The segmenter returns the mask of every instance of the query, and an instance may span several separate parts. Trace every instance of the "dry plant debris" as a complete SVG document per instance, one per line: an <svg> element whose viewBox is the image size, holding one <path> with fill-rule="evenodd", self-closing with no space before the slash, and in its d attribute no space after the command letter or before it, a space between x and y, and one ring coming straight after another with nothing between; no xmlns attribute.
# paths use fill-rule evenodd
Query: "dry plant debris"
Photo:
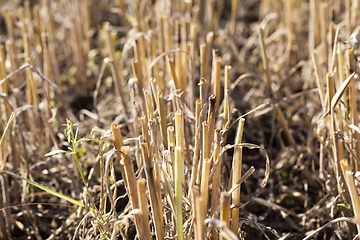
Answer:
<svg viewBox="0 0 360 240"><path fill-rule="evenodd" d="M360 132L358 107L360 47L359 1L235 0L230 1L198 0L175 1L159 0L104 1L86 0L25 0L21 1L1 1L0 43L0 127L2 136L0 142L0 239L278 239L355 239L360 237L360 203L358 190L360 178Z"/></svg>

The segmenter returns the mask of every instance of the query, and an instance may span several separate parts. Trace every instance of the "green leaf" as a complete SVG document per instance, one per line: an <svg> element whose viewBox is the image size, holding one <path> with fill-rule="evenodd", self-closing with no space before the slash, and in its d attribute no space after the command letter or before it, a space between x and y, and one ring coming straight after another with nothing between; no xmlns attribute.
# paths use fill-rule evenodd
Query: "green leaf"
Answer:
<svg viewBox="0 0 360 240"><path fill-rule="evenodd" d="M13 119L15 115L15 111L14 113L13 111L9 119L4 131L0 141L0 147L2 143L8 130Z"/></svg>
<svg viewBox="0 0 360 240"><path fill-rule="evenodd" d="M338 204L337 205L337 206L344 207L350 210L352 214L352 216L355 216L354 213L353 209L352 209L350 204L344 203L340 203Z"/></svg>
<svg viewBox="0 0 360 240"><path fill-rule="evenodd" d="M81 156L85 154L86 152L86 148L82 146L81 145L78 149L77 154L78 152L78 156Z"/></svg>
<svg viewBox="0 0 360 240"><path fill-rule="evenodd" d="M336 205L339 206L344 207L350 210L352 210L350 204L342 203Z"/></svg>
<svg viewBox="0 0 360 240"><path fill-rule="evenodd" d="M76 144L77 143L78 143L82 141L94 141L94 139L80 138L82 139L77 140Z"/></svg>
<svg viewBox="0 0 360 240"><path fill-rule="evenodd" d="M50 189L39 184L23 177L16 174L4 171L3 172L5 173L12 176L20 179L27 182L32 185L36 187L53 195L63 199L69 202L79 206L83 208L85 208L85 205L82 203L74 199L62 194Z"/></svg>
<svg viewBox="0 0 360 240"><path fill-rule="evenodd" d="M45 157L51 156L59 153L64 153L71 154L71 152L59 149L57 150L55 150L50 152L46 154L45 153Z"/></svg>
<svg viewBox="0 0 360 240"><path fill-rule="evenodd" d="M120 51L122 50L117 50L115 53L116 58L120 58L122 52Z"/></svg>

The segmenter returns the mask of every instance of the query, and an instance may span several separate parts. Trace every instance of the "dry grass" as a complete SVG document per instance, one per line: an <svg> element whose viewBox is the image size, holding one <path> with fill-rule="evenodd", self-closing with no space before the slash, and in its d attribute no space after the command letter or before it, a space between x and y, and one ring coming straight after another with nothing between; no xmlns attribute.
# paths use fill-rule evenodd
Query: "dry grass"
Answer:
<svg viewBox="0 0 360 240"><path fill-rule="evenodd" d="M1 1L0 83L1 87L0 116L1 141L0 148L0 239L257 239L359 239L360 225L359 177L360 163L360 133L357 97L359 89L359 37L358 1L272 1L200 1L90 0Z"/></svg>

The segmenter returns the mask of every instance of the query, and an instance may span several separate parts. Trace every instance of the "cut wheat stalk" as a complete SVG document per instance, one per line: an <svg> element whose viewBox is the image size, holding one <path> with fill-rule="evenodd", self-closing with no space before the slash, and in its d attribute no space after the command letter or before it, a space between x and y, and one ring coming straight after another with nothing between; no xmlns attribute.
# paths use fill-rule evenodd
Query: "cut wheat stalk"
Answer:
<svg viewBox="0 0 360 240"><path fill-rule="evenodd" d="M171 25L170 18L166 17L165 20L166 25L165 30L165 34L164 34L166 42L165 47L166 45L166 49L164 50L168 51L172 49L173 49L172 42L172 27Z"/></svg>
<svg viewBox="0 0 360 240"><path fill-rule="evenodd" d="M35 106L38 106L39 102L38 96L36 92L36 87L35 82L33 77L32 72L29 68L26 68L26 72L27 86L27 91L28 103ZM28 34L25 33L23 36L24 46L25 63L31 64L31 58L30 47L29 38Z"/></svg>
<svg viewBox="0 0 360 240"><path fill-rule="evenodd" d="M175 130L176 146L182 147L183 151L182 153L184 157L185 156L184 152L185 148L184 143L184 124L183 115L181 111L179 109L175 114ZM183 173L182 178L182 182L185 182L185 176ZM184 161L182 161L182 169L184 169Z"/></svg>
<svg viewBox="0 0 360 240"><path fill-rule="evenodd" d="M207 0L207 7L206 9L207 15L205 19L207 22L206 21L206 25L210 30L214 30L214 25L215 5L215 1L213 0Z"/></svg>
<svg viewBox="0 0 360 240"><path fill-rule="evenodd" d="M142 151L142 156L145 169L145 173L148 185L150 200L150 205L152 210L152 214L155 230L156 239L164 239L163 219L162 215L162 211L159 207L158 198L157 194L161 194L161 192L157 193L156 191L154 175L153 168L152 160L153 156L148 154L146 148L147 150L147 145L146 141L141 143Z"/></svg>
<svg viewBox="0 0 360 240"><path fill-rule="evenodd" d="M207 99L207 92L206 88L207 83L205 79L203 78L201 78L198 85L199 87L200 103L202 104L201 106L202 108L205 103L206 103Z"/></svg>
<svg viewBox="0 0 360 240"><path fill-rule="evenodd" d="M229 101L231 82L231 66L227 66L229 65L225 66L224 81L224 106L223 111L224 115L222 129L224 129L229 125L230 117L230 105Z"/></svg>
<svg viewBox="0 0 360 240"><path fill-rule="evenodd" d="M219 157L221 149L221 141L222 135L219 129L215 129L215 133L214 156L213 163L212 165L216 168L213 175L212 180L211 203L211 207L210 216L213 217L219 205L220 196L221 182L221 168L222 164L221 163L222 159L223 158ZM215 240L218 239L218 235L216 230L213 228L211 231L211 238Z"/></svg>
<svg viewBox="0 0 360 240"><path fill-rule="evenodd" d="M202 136L203 136L202 141L202 159L209 159L210 157L210 147L209 147L212 142L209 138L209 123L207 122L203 122L202 125L202 131L203 129Z"/></svg>
<svg viewBox="0 0 360 240"><path fill-rule="evenodd" d="M183 229L182 198L182 192L183 174L184 176L183 167L183 163L182 150L181 146L176 146L175 149L175 198L176 216L176 220L177 238L180 240L184 239L183 238Z"/></svg>
<svg viewBox="0 0 360 240"><path fill-rule="evenodd" d="M158 108L159 114L160 126L163 142L165 148L168 148L168 134L167 129L166 116L164 102L163 96L162 92L158 92L158 104L159 104Z"/></svg>
<svg viewBox="0 0 360 240"><path fill-rule="evenodd" d="M200 194L204 201L204 203L201 207L203 208L202 212L205 213L204 219L205 217L206 219L206 214L208 209L207 207L208 203L209 187L209 177L211 160L207 158L205 158L203 162L202 168L202 172L200 190Z"/></svg>
<svg viewBox="0 0 360 240"><path fill-rule="evenodd" d="M3 139L4 143L1 146L0 154L2 158L2 166L1 164L0 170L3 170L5 167L6 160L8 153L8 151L7 146L9 141L12 150L14 147L12 140L12 134L9 134L8 140L7 137ZM4 123L8 120L6 119L11 119L11 115L14 115L8 103L4 101L1 101L0 106L0 111L5 113L3 114L5 115L0 115L0 118L5 118L5 120L1 119ZM4 47L1 43L0 48L0 75L1 79L2 79L6 78L7 74L5 66L5 60L6 62L5 56ZM7 80L2 84L0 88L2 92L3 93L7 95L9 94L9 81ZM11 130L12 126L12 124L11 122L9 127ZM5 134L5 129L4 132Z"/></svg>
<svg viewBox="0 0 360 240"><path fill-rule="evenodd" d="M175 141L174 132L174 128L173 126L169 126L167 129L167 140L168 138L167 148L169 151L169 161L170 165L169 167L170 171L170 175L173 181L174 181L175 175L175 148Z"/></svg>
<svg viewBox="0 0 360 240"><path fill-rule="evenodd" d="M236 17L238 2L237 0L232 0L231 3L231 13L230 30L230 35L233 36L234 36L236 29Z"/></svg>
<svg viewBox="0 0 360 240"><path fill-rule="evenodd" d="M345 3L345 12L344 16L345 20L345 30L346 30L345 32L347 37L350 36L351 32L351 0L346 0Z"/></svg>
<svg viewBox="0 0 360 240"><path fill-rule="evenodd" d="M167 61L169 65L169 70L170 70L169 74L172 78L172 80L174 83L175 88L178 89L179 89L179 83L178 78L176 73L173 59L169 58L167 58Z"/></svg>
<svg viewBox="0 0 360 240"><path fill-rule="evenodd" d="M152 120L154 119L154 115L153 112L154 112L152 103L152 99L150 93L150 91L148 90L144 90L144 96L146 105L146 109L147 115L144 116L146 116L148 120Z"/></svg>
<svg viewBox="0 0 360 240"><path fill-rule="evenodd" d="M151 150L150 149L150 142L151 144L149 133L148 124L148 120L144 114L141 119L142 134L143 138L145 141L147 148L146 146L147 155L149 155Z"/></svg>
<svg viewBox="0 0 360 240"><path fill-rule="evenodd" d="M84 54L84 42L83 27L82 25L83 21L81 12L80 7L78 1L70 1L68 7L69 5L69 11L71 15L71 20L72 24L70 30L70 35L72 44L71 45L72 50L73 54L73 61L77 68L76 74L77 78L82 81L78 84L85 90L87 90L87 86L86 82L87 82L85 70L85 62L86 62Z"/></svg>
<svg viewBox="0 0 360 240"><path fill-rule="evenodd" d="M143 77L139 61L137 59L133 59L132 62L132 68L134 76L134 77L138 79L140 86L144 87L143 78Z"/></svg>
<svg viewBox="0 0 360 240"><path fill-rule="evenodd" d="M312 50L311 55L314 66L314 68L316 83L318 88L319 96L322 104L323 110L324 115L326 111L326 97L324 84L320 76L321 76L319 67L316 56L316 52Z"/></svg>
<svg viewBox="0 0 360 240"><path fill-rule="evenodd" d="M205 225L204 223L206 215L206 212L204 212L204 207L205 202L202 196L197 195L196 197L195 195L195 202L196 206L195 207L195 217L196 225L195 223L196 232L197 236L195 236L195 240L203 240L205 236L204 235L204 231Z"/></svg>
<svg viewBox="0 0 360 240"><path fill-rule="evenodd" d="M158 48L160 53L163 52L165 52L165 25L164 16L162 14L158 14L157 16L158 26L157 32ZM162 11L158 8L160 8L160 4L157 4L157 11Z"/></svg>
<svg viewBox="0 0 360 240"><path fill-rule="evenodd" d="M34 5L32 10L34 18L33 22L34 32L34 42L37 53L41 56L42 55L42 49L41 34L44 32L43 29L44 24L40 24L40 6L38 5Z"/></svg>
<svg viewBox="0 0 360 240"><path fill-rule="evenodd" d="M5 65L6 61L4 47L1 43L0 48L0 75L1 79L5 79L7 77L7 73ZM10 118L12 110L8 103L5 103L4 101L4 106L1 106L1 108L3 107L5 111L5 118L8 119ZM2 93L6 94L8 97L9 91L9 86L10 88L9 80L6 80L1 86ZM11 135L10 136L11 138Z"/></svg>
<svg viewBox="0 0 360 240"><path fill-rule="evenodd" d="M358 15L358 11L357 11L359 7L359 5L358 1L354 0L352 0L352 2L350 10L350 31L353 31L356 27L356 22Z"/></svg>
<svg viewBox="0 0 360 240"><path fill-rule="evenodd" d="M105 208L106 204L105 205L106 197L105 191L106 193L105 186L105 164L104 160L103 147L104 139L102 136L100 139L99 155L100 179L100 194L99 213L101 215L103 215L104 220L106 216L105 214L106 210Z"/></svg>
<svg viewBox="0 0 360 240"><path fill-rule="evenodd" d="M140 69L143 72L141 73L145 73L148 68L149 70L149 62L147 56L146 58L146 53L147 53L146 49L150 49L150 47L146 46L145 47L144 37L145 36L141 35L135 40L135 55L139 61ZM149 80L148 79L144 79L145 83Z"/></svg>
<svg viewBox="0 0 360 240"><path fill-rule="evenodd" d="M138 209L141 207L139 197L137 184L136 177L134 171L133 166L130 155L130 147L128 146L125 146L121 147L121 156L120 163L123 167L124 171L124 180L128 183L124 185L128 186L127 190L128 196L130 200L131 204L133 210ZM144 231L143 230L147 224L144 223L147 223L142 221L142 216L138 214L134 214L135 224L138 233L140 237L140 239L147 239Z"/></svg>
<svg viewBox="0 0 360 240"><path fill-rule="evenodd" d="M197 218L198 210L196 209L197 205L196 206L196 201L200 194L199 186L197 185L195 185L191 190L190 196L191 208L192 211L191 212L193 218L194 230L193 229L194 235L194 239L199 239L198 227Z"/></svg>
<svg viewBox="0 0 360 240"><path fill-rule="evenodd" d="M209 80L210 78L210 71L208 71L210 61L211 57L212 49L214 34L212 31L210 32L208 32L206 36L206 46L205 59L205 63L204 61L205 66L204 73L205 73L204 78Z"/></svg>
<svg viewBox="0 0 360 240"><path fill-rule="evenodd" d="M200 76L201 78L205 78L206 64L206 44L204 43L200 45Z"/></svg>
<svg viewBox="0 0 360 240"><path fill-rule="evenodd" d="M220 220L224 221L227 227L229 227L230 219L230 210L231 196L230 194L226 192L222 192L221 195L220 215ZM220 234L220 238L221 240L225 240L226 239L225 237L221 232Z"/></svg>
<svg viewBox="0 0 360 240"><path fill-rule="evenodd" d="M11 72L15 72L17 70L18 66L17 57L17 53L16 48L14 42L15 41L14 34L14 19L13 12L5 10L4 15L4 19L5 21L8 38L5 43L6 45L6 50L10 60L11 66ZM12 79L14 87L19 87L20 84L17 75L13 75Z"/></svg>
<svg viewBox="0 0 360 240"><path fill-rule="evenodd" d="M140 216L141 216L144 229L143 233L144 238L142 239L151 239L150 225L148 224L149 220L148 211L148 205L146 193L146 189L145 185L146 183L145 179L141 178L137 180L137 185L139 202L140 212Z"/></svg>
<svg viewBox="0 0 360 240"><path fill-rule="evenodd" d="M350 197L351 198L352 208L354 212L355 217L360 220L360 201L357 189L355 185L355 179L346 159L342 159L340 163L344 178L345 178L345 182L349 191ZM357 226L358 234L360 234L360 224L355 225Z"/></svg>
<svg viewBox="0 0 360 240"><path fill-rule="evenodd" d="M149 120L149 128L151 139L151 144L153 148L153 155L154 159L153 164L154 177L155 181L155 188L157 195L158 209L163 209L162 203L161 184L161 178L162 174L161 172L162 156L160 156L159 151L158 135L155 133L157 133L159 129L158 128L157 122L153 120Z"/></svg>
<svg viewBox="0 0 360 240"><path fill-rule="evenodd" d="M11 72L15 72L17 70L16 66L16 57L14 43L12 40L8 39L5 43L6 53L7 51L7 56L8 56L11 67ZM11 79L15 88L19 87L19 82L17 74L13 75Z"/></svg>
<svg viewBox="0 0 360 240"><path fill-rule="evenodd" d="M192 163L191 171L191 175L188 193L188 199L193 199L191 195L193 191L192 190L195 184L197 176L197 171L200 157L201 145L201 130L200 117L201 105L201 101L198 99L196 102L196 106L195 115L196 119L195 120L195 132L194 151L194 155Z"/></svg>
<svg viewBox="0 0 360 240"><path fill-rule="evenodd" d="M178 90L183 91L182 78L183 78L182 59L181 52L179 51L178 50L175 54L176 73L177 77L177 89L180 89ZM180 34L180 26L179 19L175 19L175 39L174 48L176 49L180 49L181 45Z"/></svg>
<svg viewBox="0 0 360 240"><path fill-rule="evenodd" d="M329 124L330 134L332 142L332 146L333 160L332 166L334 173L334 174L338 180L337 187L339 193L343 198L346 202L348 200L346 195L344 195L343 187L342 187L341 183L343 180L343 178L341 178L341 173L339 157L338 152L338 142L336 133L335 128L335 119L336 121L335 115L334 108L339 99L339 97L335 98L334 88L335 84L334 80L334 74L327 73L327 88L328 108L330 112L330 119Z"/></svg>
<svg viewBox="0 0 360 240"><path fill-rule="evenodd" d="M115 148L115 149L120 150L120 151L117 152L118 159L120 160L122 156L121 156L121 149L124 145L121 133L119 126L115 123L112 123L111 127L112 133L112 138ZM123 165L119 165L121 166L121 173L123 177L125 173L124 167ZM125 183L126 185L126 182Z"/></svg>
<svg viewBox="0 0 360 240"><path fill-rule="evenodd" d="M203 166L205 159L209 159L210 157L210 153L211 149L209 147L212 142L209 138L209 125L205 120L202 124L202 141L200 141L202 144L201 148L201 152L202 156L199 159L199 160L196 173L195 183L196 185L200 185L201 183L201 179Z"/></svg>
<svg viewBox="0 0 360 240"><path fill-rule="evenodd" d="M33 20L31 14L30 6L30 2L29 0L25 0L23 5L24 7L24 23L27 30L27 32L29 35L30 43L31 45L35 45L34 32L34 27L32 23Z"/></svg>
<svg viewBox="0 0 360 240"><path fill-rule="evenodd" d="M51 70L50 62L50 58L49 51L47 43L47 39L45 34L41 34L41 40L43 56L43 68L44 76L49 79L51 78L50 75L50 68ZM50 84L45 84L44 89L45 98L48 104L50 103L51 99L51 91ZM46 117L50 119L50 115L51 111L49 104L46 109Z"/></svg>
<svg viewBox="0 0 360 240"><path fill-rule="evenodd" d="M315 49L316 45L316 39L315 35L317 27L316 8L316 0L310 0L309 3L309 10L310 14L309 19L309 53L312 54Z"/></svg>
<svg viewBox="0 0 360 240"><path fill-rule="evenodd" d="M351 124L357 126L359 122L358 117L357 105L356 96L356 90L355 81L351 81L349 87L349 98L350 116L350 120ZM348 48L347 51L347 57L348 63L346 69L346 75L350 77L350 71L353 71L355 68L353 50L352 48ZM358 132L353 130L352 131L352 141L354 142L355 150L355 154L358 159L360 158L360 136ZM353 160L352 162L354 163L356 171L360 171L360 164Z"/></svg>
<svg viewBox="0 0 360 240"><path fill-rule="evenodd" d="M220 130L219 129L215 129L215 130L214 151L212 164L211 165L216 169L213 169L214 173L212 178L212 182L211 203L211 217L215 212L215 211L219 204L220 195L221 177L221 163L222 159L220 155L221 151L221 145L222 135Z"/></svg>
<svg viewBox="0 0 360 240"><path fill-rule="evenodd" d="M232 168L232 186L236 185L237 182L241 179L242 161L242 147L236 147L234 151L233 161ZM235 234L237 235L238 231L239 215L239 208L233 208L231 212L231 231ZM242 117L239 121L235 139L235 144L241 144L243 133L245 121L244 117L243 119ZM235 190L233 191L231 196L232 198L232 204L235 205L239 205L240 201L240 186Z"/></svg>
<svg viewBox="0 0 360 240"><path fill-rule="evenodd" d="M216 102L214 111L216 115L218 112L218 110L220 102L220 80L221 62L221 57L216 57L214 60L215 65L214 74L214 78L212 84L213 82L213 93L216 97Z"/></svg>
<svg viewBox="0 0 360 240"><path fill-rule="evenodd" d="M181 67L182 75L180 79L182 88L181 89L183 93L183 98L186 99L186 89L188 82L187 83L188 69L188 57L187 32L187 23L185 18L181 18L183 19L180 19L180 41L181 39L180 46L181 52L178 53L181 54Z"/></svg>
<svg viewBox="0 0 360 240"><path fill-rule="evenodd" d="M190 55L192 59L191 64L192 62L192 67L190 68L194 69L195 65L195 61L194 61L198 56L196 52L197 48L198 50L198 45L196 39L197 41L197 24L192 21L190 21L189 39L191 48Z"/></svg>
<svg viewBox="0 0 360 240"><path fill-rule="evenodd" d="M211 95L209 98L209 106L207 122L209 127L208 128L208 136L209 138L208 143L209 155L211 152L211 148L213 143L215 126L216 110L216 104L218 97L215 96L217 95Z"/></svg>
<svg viewBox="0 0 360 240"><path fill-rule="evenodd" d="M56 84L60 84L60 71L55 49L56 44L55 41L54 26L53 19L50 17L54 15L50 12L50 5L49 0L45 0L43 4L45 9L45 25L46 30L49 34L49 46L50 54L55 81Z"/></svg>

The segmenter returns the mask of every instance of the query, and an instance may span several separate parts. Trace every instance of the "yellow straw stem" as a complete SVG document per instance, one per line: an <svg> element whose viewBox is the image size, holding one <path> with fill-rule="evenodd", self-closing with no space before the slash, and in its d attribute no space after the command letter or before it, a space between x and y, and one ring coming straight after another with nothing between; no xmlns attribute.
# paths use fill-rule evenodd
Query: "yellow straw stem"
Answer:
<svg viewBox="0 0 360 240"><path fill-rule="evenodd" d="M149 222L148 209L148 204L146 194L145 182L146 183L145 179L141 178L138 181L137 179L138 192L140 203L140 213L144 229L143 233L145 236L144 240L145 239L151 239L151 235Z"/></svg>
<svg viewBox="0 0 360 240"><path fill-rule="evenodd" d="M224 117L223 122L222 129L226 129L225 128L228 124L229 118L230 120L229 113L230 113L229 100L231 80L231 66L227 66L229 65L225 66L225 70L224 77L225 81L224 92L224 111L223 109Z"/></svg>
<svg viewBox="0 0 360 240"><path fill-rule="evenodd" d="M219 129L215 129L215 139L214 154L214 158L213 167L216 163L216 169L215 167L212 182L211 203L211 216L213 215L215 211L219 204L219 198L221 182L221 156L219 159L219 157L221 149L220 143L221 145L221 137L222 137L221 133ZM211 235L213 235L216 233L214 232L215 233Z"/></svg>
<svg viewBox="0 0 360 240"><path fill-rule="evenodd" d="M148 147L149 147L150 142L150 138L148 128L148 123L147 119L145 115L143 115L141 119L141 123L143 135L143 137L145 141L146 142Z"/></svg>
<svg viewBox="0 0 360 240"><path fill-rule="evenodd" d="M203 159L209 158L210 156L209 142L212 143L209 140L209 124L206 122L204 122L202 123L203 127Z"/></svg>
<svg viewBox="0 0 360 240"><path fill-rule="evenodd" d="M122 152L120 163L124 168L124 172L125 176L123 177L127 183L125 186L127 186L127 190L128 194L132 207L133 211L135 209L140 209L138 190L136 182L136 178L133 167L130 154L130 147L128 146L124 146L120 148ZM144 225L142 221L141 215L135 214L134 213L135 225L137 230L140 236L144 239L146 239L143 231Z"/></svg>
<svg viewBox="0 0 360 240"><path fill-rule="evenodd" d="M178 78L176 73L173 59L169 58L167 58L170 69L170 75L171 75L174 82L175 87L176 89L180 89L180 86Z"/></svg>
<svg viewBox="0 0 360 240"><path fill-rule="evenodd" d="M204 43L200 45L200 76L201 78L205 78L206 62L206 44Z"/></svg>
<svg viewBox="0 0 360 240"><path fill-rule="evenodd" d="M230 31L230 35L233 36L234 36L236 28L236 17L238 2L237 0L232 0L231 3L231 14Z"/></svg>
<svg viewBox="0 0 360 240"><path fill-rule="evenodd" d="M176 217L176 222L178 238L180 240L184 239L183 238L183 226L182 205L182 187L183 169L182 149L180 146L176 146L175 149L175 197Z"/></svg>
<svg viewBox="0 0 360 240"><path fill-rule="evenodd" d="M204 223L206 216L206 212L204 212L204 207L205 201L203 197L201 196L196 196L195 199L196 206L195 208L195 212L196 230L197 236L195 236L195 240L203 240L204 238Z"/></svg>
<svg viewBox="0 0 360 240"><path fill-rule="evenodd" d="M203 162L202 171L201 184L200 188L201 196L203 200L203 203L201 207L203 210L201 211L204 219L206 218L207 208L208 199L209 185L210 164L211 163L210 159L206 158Z"/></svg>
<svg viewBox="0 0 360 240"><path fill-rule="evenodd" d="M156 187L155 183L153 167L152 160L152 156L147 155L146 150L147 145L146 143L142 143L142 153L143 161L145 164L145 173L148 185L150 198L150 202L155 230L156 237L158 240L160 239L164 239L163 218L162 213L162 209L159 208L160 204L158 202L158 194L161 194L161 192L156 192Z"/></svg>
<svg viewBox="0 0 360 240"><path fill-rule="evenodd" d="M213 142L215 126L216 108L216 104L218 97L214 96L216 95L211 95L209 98L209 108L208 117L207 121L209 126L208 133L209 140L208 143L209 145L208 147L210 150Z"/></svg>
<svg viewBox="0 0 360 240"><path fill-rule="evenodd" d="M233 159L232 174L233 178L232 179L232 185L234 186L241 179L242 161L242 147L235 147ZM239 215L239 208L233 208L231 212L232 212L231 231L235 234L237 235L238 231ZM235 144L240 144L242 140L244 126L245 120L244 118L241 118L239 122L235 139ZM239 205L240 201L240 189L241 191L240 185L239 187L235 189L232 193L232 204L235 205Z"/></svg>
<svg viewBox="0 0 360 240"><path fill-rule="evenodd" d="M342 169L346 184L348 188L351 200L352 206L352 208L354 212L355 217L358 219L360 219L360 201L357 189L355 185L354 177L352 171L351 171L347 161L346 159L342 159L340 163L341 165L341 169ZM360 234L360 226L358 223L357 226L358 234Z"/></svg>
<svg viewBox="0 0 360 240"><path fill-rule="evenodd" d="M213 32L209 32L206 36L206 51L205 64L205 68L204 70L207 75L203 76L206 78L204 79L210 79L210 71L208 71L209 63L209 62L211 58L212 47L214 34Z"/></svg>
<svg viewBox="0 0 360 240"><path fill-rule="evenodd" d="M132 62L132 66L134 77L138 79L140 86L145 87L143 84L143 77L140 65L139 66L139 61L137 59L133 59Z"/></svg>
<svg viewBox="0 0 360 240"><path fill-rule="evenodd" d="M184 129L183 116L181 111L179 109L175 114L175 124L176 142L176 146L178 146L183 147L184 135Z"/></svg>
<svg viewBox="0 0 360 240"><path fill-rule="evenodd" d="M183 141L184 141L184 128L183 115L181 111L179 109L175 114L175 130L176 142L176 146L180 146L183 150L185 149ZM185 180L185 177L183 173L182 178L182 182L186 181ZM184 168L184 162L182 162L182 168Z"/></svg>
<svg viewBox="0 0 360 240"><path fill-rule="evenodd" d="M164 103L163 94L162 92L158 92L158 102L159 106L158 107L161 132L163 143L165 148L168 148L167 131L167 126L165 108Z"/></svg>
<svg viewBox="0 0 360 240"><path fill-rule="evenodd" d="M206 87L207 83L205 79L203 78L201 78L198 85L199 87L200 98L201 108L202 106L202 105L206 103L207 94Z"/></svg>
<svg viewBox="0 0 360 240"><path fill-rule="evenodd" d="M150 92L149 90L144 90L145 101L146 103L147 113L147 117L150 121L151 120L154 118L153 113L153 108L152 101L151 97Z"/></svg>
<svg viewBox="0 0 360 240"><path fill-rule="evenodd" d="M356 126L358 126L359 121L358 116L357 104L356 97L356 86L355 81L351 81L349 88L349 99L350 113L351 123ZM353 130L352 133L355 144L355 154L358 159L360 158L360 136L358 132ZM352 71L354 68L354 60L353 49L349 48L347 52L348 54L347 60L348 58L347 77L348 75L349 77L350 73L349 67ZM357 162L355 162L356 171L360 171L360 164Z"/></svg>
<svg viewBox="0 0 360 240"><path fill-rule="evenodd" d="M120 150L124 146L120 129L116 123L112 123L111 130L112 128L113 140L112 138L115 148L115 149ZM121 165L121 173L123 177L124 175L124 167L125 166ZM121 159L122 157L121 153L119 152L117 152L118 158Z"/></svg>
<svg viewBox="0 0 360 240"><path fill-rule="evenodd" d="M220 80L221 62L221 57L217 57L215 60L215 73L213 85L213 94L215 94L216 98L215 113L219 112L218 111L219 106L220 102Z"/></svg>
<svg viewBox="0 0 360 240"><path fill-rule="evenodd" d="M231 202L230 194L226 192L222 192L221 195L220 220L224 221L225 222L227 227L229 227L230 217L230 200ZM221 233L220 236L220 240L224 240L226 239Z"/></svg>

